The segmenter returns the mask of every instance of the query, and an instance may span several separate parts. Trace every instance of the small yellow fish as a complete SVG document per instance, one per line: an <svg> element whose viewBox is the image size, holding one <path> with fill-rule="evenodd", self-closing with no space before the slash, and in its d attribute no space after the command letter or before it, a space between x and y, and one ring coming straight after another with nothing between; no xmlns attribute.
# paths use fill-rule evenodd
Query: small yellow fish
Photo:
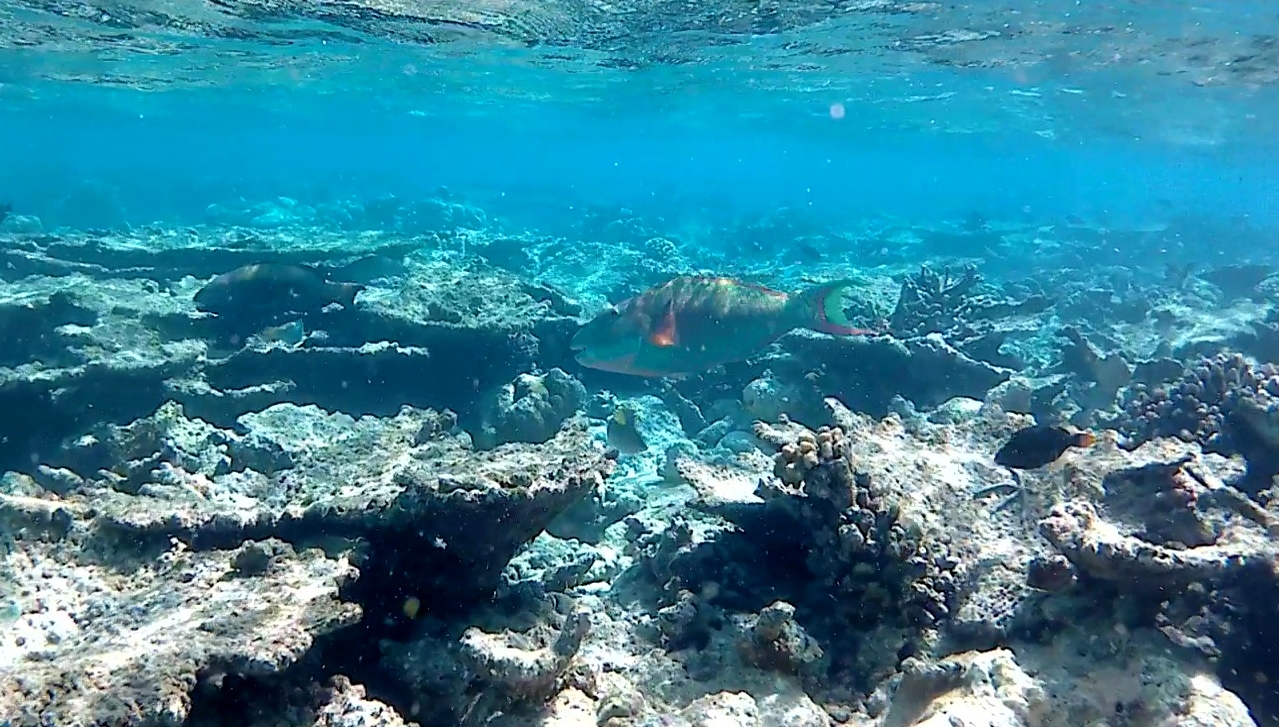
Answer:
<svg viewBox="0 0 1279 727"><path fill-rule="evenodd" d="M617 449L621 454L632 455L640 453L647 449L647 445L636 426L634 414L624 405L619 405L608 419L606 433L609 446Z"/></svg>

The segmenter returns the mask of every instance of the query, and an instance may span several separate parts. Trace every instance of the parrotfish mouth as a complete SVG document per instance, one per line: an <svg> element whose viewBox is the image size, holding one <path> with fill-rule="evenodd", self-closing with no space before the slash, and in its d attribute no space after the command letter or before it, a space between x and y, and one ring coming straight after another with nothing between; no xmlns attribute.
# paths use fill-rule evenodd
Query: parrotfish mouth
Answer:
<svg viewBox="0 0 1279 727"><path fill-rule="evenodd" d="M630 374L634 373L632 369L635 358L634 354L611 357L598 357L590 355L586 348L582 347L576 351L574 357L577 362L585 367L615 373Z"/></svg>

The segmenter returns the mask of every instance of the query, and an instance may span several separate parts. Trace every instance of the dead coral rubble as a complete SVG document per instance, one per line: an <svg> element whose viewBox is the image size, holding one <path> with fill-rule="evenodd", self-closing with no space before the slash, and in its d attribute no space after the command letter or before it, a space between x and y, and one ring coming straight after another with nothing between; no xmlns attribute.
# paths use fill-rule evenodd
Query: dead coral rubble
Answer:
<svg viewBox="0 0 1279 727"><path fill-rule="evenodd" d="M836 337L800 330L782 338L780 353L763 357L756 368L761 376L767 368L780 381L795 382L796 400L788 412L795 420L815 422L825 420L823 400L827 397L837 397L853 410L882 416L889 412L894 397L902 396L920 407L935 407L954 397L983 398L988 391L1011 377L1014 371L970 357L936 334L901 340L888 337L856 338ZM744 381L738 387L739 392L749 381Z"/></svg>
<svg viewBox="0 0 1279 727"><path fill-rule="evenodd" d="M96 522L88 507L5 495L0 504L9 525L22 518L30 521L3 561L4 599L12 614L0 650L0 718L13 725L72 724L125 726L180 725L189 713L196 681L227 672L256 679L281 674L311 649L317 638L360 620L360 607L339 601L338 589L357 573L346 557L329 558L318 550L299 551L280 541L248 542L233 550L198 553L177 547L151 561L96 561L89 543ZM43 523L62 521L60 537L49 537Z"/></svg>
<svg viewBox="0 0 1279 727"><path fill-rule="evenodd" d="M1040 523L1039 530L1082 576L1102 582L1143 602L1155 619L1146 625L1158 628L1172 644L1216 663L1223 683L1243 696L1259 714L1271 714L1276 706L1274 692L1261 686L1253 675L1264 671L1274 649L1279 648L1279 632L1272 626L1273 602L1279 591L1279 518L1225 481L1239 469L1221 456L1200 454L1195 444L1159 438L1128 454L1116 449L1106 456L1105 497L1100 505L1080 500L1059 503Z"/></svg>
<svg viewBox="0 0 1279 727"><path fill-rule="evenodd" d="M179 724L189 707L196 674L213 669L247 679L278 673L310 649L316 635L331 633L329 664L350 664L345 627L364 617L358 641L372 638L386 623L404 619L403 603L413 597L422 613L456 613L492 593L508 560L563 510L599 485L613 465L576 419L543 445L506 445L486 453L475 452L451 415L408 409L386 420L324 413L314 407L279 405L241 419L242 435L185 418L180 407L170 404L145 421L101 432L102 440L67 452L58 475L42 475L62 487L56 496L27 476L9 474L5 508L24 515L33 538L53 530L62 541L22 540L7 561L21 590L13 595L23 617L57 637L68 655L27 637L25 654L0 672L16 714L46 714L101 725ZM323 543L332 555L295 549L279 540ZM73 694L59 690L58 683L77 685ZM119 461L123 470L97 467ZM157 453L139 456L150 445Z"/></svg>
<svg viewBox="0 0 1279 727"><path fill-rule="evenodd" d="M586 402L586 390L578 380L558 368L540 374L524 373L492 392L486 405L477 445L489 447L502 443L517 442L542 443L554 436L565 420L576 414Z"/></svg>
<svg viewBox="0 0 1279 727"><path fill-rule="evenodd" d="M470 258L450 263L409 258L405 248L374 235L364 248L369 255L384 256L413 274L379 278L350 307L305 320L306 337L296 346L244 344L256 330L227 330L233 323L196 311L192 295L211 277L247 263L266 259L321 264L346 260L352 253L344 236L308 238L308 251L282 233L263 234L235 249L209 250L200 240L130 237L53 236L2 252L31 277L0 282L0 328L9 344L0 358L0 408L30 412L20 425L0 423L0 468L30 471L32 451L41 459L65 438L104 424L121 425L147 415L166 400L179 400L194 415L228 429L240 415L279 403L313 404L357 414L394 415L401 403L473 413L482 394L529 370L538 358L567 361L567 343L577 323L577 306L560 295ZM206 230L204 236L231 235L227 230Z"/></svg>

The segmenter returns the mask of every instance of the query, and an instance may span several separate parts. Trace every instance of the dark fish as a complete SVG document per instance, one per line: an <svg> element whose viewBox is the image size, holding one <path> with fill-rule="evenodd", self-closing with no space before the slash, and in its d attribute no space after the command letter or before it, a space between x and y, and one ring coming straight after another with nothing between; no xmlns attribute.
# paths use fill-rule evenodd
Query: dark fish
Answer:
<svg viewBox="0 0 1279 727"><path fill-rule="evenodd" d="M1087 448L1095 442L1095 436L1088 432L1072 432L1059 426L1043 425L1035 425L1018 430L995 455L994 460L996 464L1013 469L1035 469L1049 464L1057 460L1070 447Z"/></svg>
<svg viewBox="0 0 1279 727"><path fill-rule="evenodd" d="M824 259L824 253L815 245L809 242L801 241L796 244L797 250L800 254L797 259L801 261L819 261Z"/></svg>
<svg viewBox="0 0 1279 727"><path fill-rule="evenodd" d="M4 203L0 205L0 222L3 222L6 218L10 216L12 212L12 203Z"/></svg>
<svg viewBox="0 0 1279 727"><path fill-rule="evenodd" d="M361 284L332 282L326 279L323 273L311 267L284 263L249 264L218 276L196 293L194 299L198 310L216 314L220 317L243 317L254 320L268 320L290 315L305 315L319 312L328 305L337 302L349 308L358 293L366 288Z"/></svg>
<svg viewBox="0 0 1279 727"><path fill-rule="evenodd" d="M1268 265L1260 264L1234 264L1220 267L1201 273L1200 276L1220 289L1228 296L1232 298L1246 297L1255 291L1258 285L1274 272L1274 268Z"/></svg>
<svg viewBox="0 0 1279 727"><path fill-rule="evenodd" d="M802 327L838 335L864 335L876 332L852 327L842 311L843 294L855 284L850 281L835 281L792 295L762 286L719 277L685 276L661 284L606 310L582 327L570 342L577 361L588 368L642 376L679 376L705 371L721 364L747 359L790 331Z"/></svg>
<svg viewBox="0 0 1279 727"><path fill-rule="evenodd" d="M381 279L397 277L404 274L407 269L402 256L398 258L381 254L370 254L339 267L335 272L342 277L348 280L368 283Z"/></svg>
<svg viewBox="0 0 1279 727"><path fill-rule="evenodd" d="M608 444L623 454L630 455L641 453L647 449L647 445L637 427L634 413L627 406L619 405L608 419L606 431Z"/></svg>

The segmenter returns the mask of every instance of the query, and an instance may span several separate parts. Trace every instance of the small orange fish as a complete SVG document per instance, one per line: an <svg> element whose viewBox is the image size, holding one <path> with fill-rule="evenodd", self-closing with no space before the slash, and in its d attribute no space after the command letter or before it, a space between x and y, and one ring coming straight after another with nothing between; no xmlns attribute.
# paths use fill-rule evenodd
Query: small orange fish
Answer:
<svg viewBox="0 0 1279 727"><path fill-rule="evenodd" d="M850 281L834 281L792 295L762 286L720 277L684 276L655 287L603 312L578 330L571 343L577 361L588 368L642 376L681 376L705 371L722 364L747 359L793 329L802 327L837 335L871 335L874 331L852 327L842 311L843 294L855 284Z"/></svg>

